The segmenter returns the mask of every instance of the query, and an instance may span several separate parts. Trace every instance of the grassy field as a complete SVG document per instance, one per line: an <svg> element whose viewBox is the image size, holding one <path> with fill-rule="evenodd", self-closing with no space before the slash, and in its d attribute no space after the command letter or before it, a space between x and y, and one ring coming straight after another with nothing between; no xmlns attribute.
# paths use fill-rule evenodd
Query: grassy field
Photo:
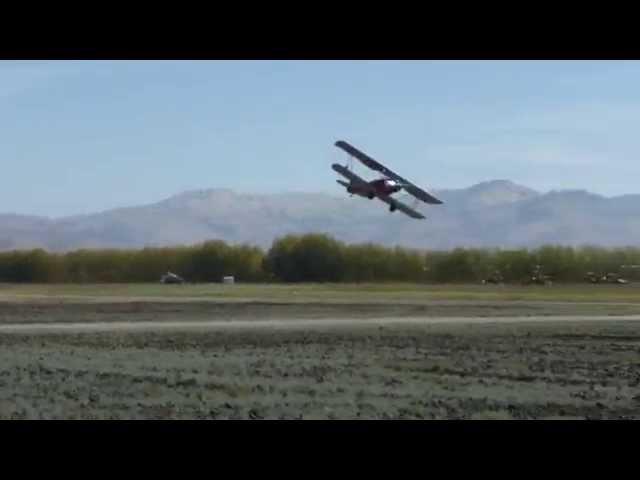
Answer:
<svg viewBox="0 0 640 480"><path fill-rule="evenodd" d="M511 324L445 324L381 327L373 325L338 329L258 329L246 330L111 332L35 335L0 333L0 419L488 419L637 418L640 414L640 375L638 371L639 322L571 322L552 324L530 324L525 321Z"/></svg>
<svg viewBox="0 0 640 480"><path fill-rule="evenodd" d="M54 285L34 284L0 284L0 300L45 297L80 300L94 298L123 298L156 300L169 299L196 299L202 301L231 301L235 300L269 302L303 303L311 301L361 303L373 302L416 303L441 300L466 301L593 302L640 303L640 284L616 285L597 285L585 284L544 286L436 285L394 283L390 284L237 284L233 285L211 284L177 285L145 284L58 284Z"/></svg>
<svg viewBox="0 0 640 480"><path fill-rule="evenodd" d="M0 418L197 419L289 419L293 418L344 419L429 419L640 418L640 289L634 285L485 286L477 285L338 284L270 285L16 285L0 284ZM186 328L186 322L209 322L210 327ZM98 326L103 330L81 330L80 325ZM250 323L250 328L233 328L234 323ZM121 324L144 326L138 329L119 328ZM60 323L73 328L56 331Z"/></svg>

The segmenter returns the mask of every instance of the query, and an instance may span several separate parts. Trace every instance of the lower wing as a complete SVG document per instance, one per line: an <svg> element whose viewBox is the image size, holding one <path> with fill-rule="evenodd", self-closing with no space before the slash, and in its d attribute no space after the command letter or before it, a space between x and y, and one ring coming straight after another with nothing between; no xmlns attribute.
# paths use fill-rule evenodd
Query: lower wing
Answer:
<svg viewBox="0 0 640 480"><path fill-rule="evenodd" d="M377 198L409 216L416 219L425 219L425 217L405 204L387 195L377 195ZM354 184L362 184L369 185L366 181L343 166L338 164L333 164L332 166L333 170L347 178Z"/></svg>
<svg viewBox="0 0 640 480"><path fill-rule="evenodd" d="M378 195L377 198L400 211L404 213L410 217L417 219L425 219L426 217L420 213L401 202L389 196L383 195Z"/></svg>
<svg viewBox="0 0 640 480"><path fill-rule="evenodd" d="M367 184L366 181L343 166L338 164L333 164L332 169L343 176L348 179L355 184Z"/></svg>

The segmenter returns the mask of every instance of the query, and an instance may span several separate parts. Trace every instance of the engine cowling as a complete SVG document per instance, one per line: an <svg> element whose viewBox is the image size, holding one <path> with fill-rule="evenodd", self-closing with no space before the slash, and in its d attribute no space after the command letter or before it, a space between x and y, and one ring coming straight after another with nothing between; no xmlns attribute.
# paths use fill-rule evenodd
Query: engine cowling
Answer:
<svg viewBox="0 0 640 480"><path fill-rule="evenodd" d="M386 188L390 191L394 193L395 193L401 190L402 188L399 182L398 182L394 180L387 179L384 183Z"/></svg>

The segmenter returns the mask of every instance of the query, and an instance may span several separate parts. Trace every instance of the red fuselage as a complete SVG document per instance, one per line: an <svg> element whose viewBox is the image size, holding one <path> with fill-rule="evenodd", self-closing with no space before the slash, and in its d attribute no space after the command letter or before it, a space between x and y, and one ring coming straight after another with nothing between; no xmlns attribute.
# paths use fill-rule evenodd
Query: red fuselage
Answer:
<svg viewBox="0 0 640 480"><path fill-rule="evenodd" d="M351 185L347 186L347 191L350 193L365 197L372 198L379 196L388 196L401 190L402 187L394 180L384 179L378 179L367 183L366 185Z"/></svg>

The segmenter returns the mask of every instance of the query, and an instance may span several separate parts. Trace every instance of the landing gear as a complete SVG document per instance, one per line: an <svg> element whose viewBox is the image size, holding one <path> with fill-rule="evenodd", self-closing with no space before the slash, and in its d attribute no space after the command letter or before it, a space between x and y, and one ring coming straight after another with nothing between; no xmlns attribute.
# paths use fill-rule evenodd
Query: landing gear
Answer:
<svg viewBox="0 0 640 480"><path fill-rule="evenodd" d="M373 193L369 193L367 196L368 199L373 200L375 196Z"/></svg>
<svg viewBox="0 0 640 480"><path fill-rule="evenodd" d="M390 213L391 212L394 212L396 210L396 206L395 205L391 205L389 208Z"/></svg>

